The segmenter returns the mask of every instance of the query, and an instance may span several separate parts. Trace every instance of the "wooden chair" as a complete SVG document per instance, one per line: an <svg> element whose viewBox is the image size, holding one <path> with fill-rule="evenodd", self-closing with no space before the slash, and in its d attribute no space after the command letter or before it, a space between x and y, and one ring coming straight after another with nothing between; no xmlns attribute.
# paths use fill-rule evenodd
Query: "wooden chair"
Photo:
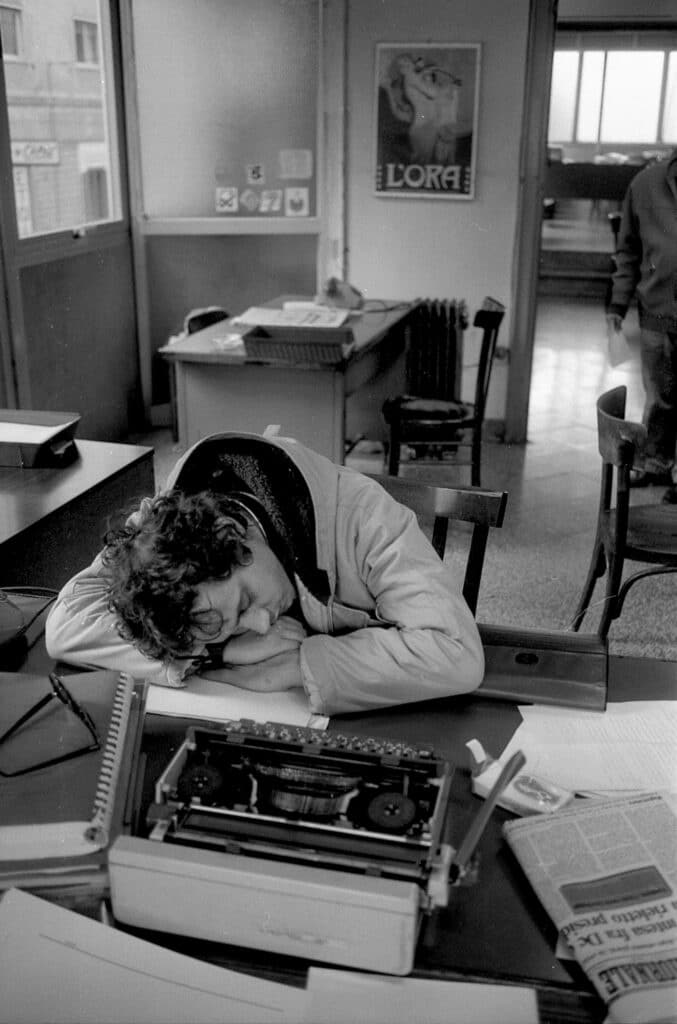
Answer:
<svg viewBox="0 0 677 1024"><path fill-rule="evenodd" d="M636 455L646 444L646 430L643 424L625 420L626 386L619 386L601 395L597 401L598 445L603 461L596 533L589 570L572 624L574 631L579 629L590 605L597 580L606 575L606 596L598 631L601 638L606 638L612 621L620 616L628 591L635 582L649 576L677 571L677 506L662 504L630 504L630 472ZM652 564L651 568L639 570L622 581L625 560Z"/></svg>
<svg viewBox="0 0 677 1024"><path fill-rule="evenodd" d="M440 558L444 557L449 521L454 520L473 524L463 584L463 595L472 612L476 613L480 585L487 542L490 527L502 527L507 499L507 492L486 490L479 488L455 488L435 486L414 480L390 476L374 476L391 496L414 512L422 525L432 519L432 543Z"/></svg>
<svg viewBox="0 0 677 1024"><path fill-rule="evenodd" d="M486 298L472 323L483 330L476 379L474 401L469 404L460 400L460 374L455 374L453 393L449 395L448 381L441 375L439 379L437 397L407 394L388 399L381 410L390 430L388 460L388 474L398 476L401 444L405 444L416 450L421 447L433 448L440 454L445 449L458 453L458 448L470 448L469 458L456 463L471 466L471 486L480 486L481 470L482 434L486 402L499 329L506 308L494 299ZM429 347L437 342L420 338L418 343Z"/></svg>

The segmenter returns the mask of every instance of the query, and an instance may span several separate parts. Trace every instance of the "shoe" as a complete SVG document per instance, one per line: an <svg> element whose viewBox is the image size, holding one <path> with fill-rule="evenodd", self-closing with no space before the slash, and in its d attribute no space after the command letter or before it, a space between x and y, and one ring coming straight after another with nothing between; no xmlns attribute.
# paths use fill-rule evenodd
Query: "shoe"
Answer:
<svg viewBox="0 0 677 1024"><path fill-rule="evenodd" d="M659 473L648 472L643 470L630 469L630 487L660 486L666 486L671 487L673 484L672 474L669 470Z"/></svg>
<svg viewBox="0 0 677 1024"><path fill-rule="evenodd" d="M661 502L666 504L673 505L677 505L677 484L672 484L665 492L662 497Z"/></svg>

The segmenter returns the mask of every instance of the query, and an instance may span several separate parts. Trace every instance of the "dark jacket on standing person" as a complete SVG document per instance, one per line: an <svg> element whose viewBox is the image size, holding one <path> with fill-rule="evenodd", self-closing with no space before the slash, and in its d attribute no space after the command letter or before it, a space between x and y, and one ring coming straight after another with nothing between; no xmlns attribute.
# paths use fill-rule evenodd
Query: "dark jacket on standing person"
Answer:
<svg viewBox="0 0 677 1024"><path fill-rule="evenodd" d="M608 312L624 317L635 292L637 293L640 326L649 330L677 334L677 148L667 160L653 164L640 171L630 183L624 200L611 298Z"/></svg>

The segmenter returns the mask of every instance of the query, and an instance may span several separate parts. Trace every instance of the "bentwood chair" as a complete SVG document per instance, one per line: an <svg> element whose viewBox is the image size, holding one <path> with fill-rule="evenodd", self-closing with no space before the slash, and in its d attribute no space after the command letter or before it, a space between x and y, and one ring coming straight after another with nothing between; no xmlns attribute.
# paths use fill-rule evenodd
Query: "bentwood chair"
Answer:
<svg viewBox="0 0 677 1024"><path fill-rule="evenodd" d="M406 394L387 399L382 408L384 418L389 427L388 474L398 476L401 446L406 445L416 452L422 448L435 451L439 457L444 450L453 452L456 464L471 466L471 485L480 487L483 424L490 379L500 325L506 308L494 299L486 298L472 323L483 331L479 354L473 403L460 400L460 375L455 367L455 376L451 395L445 369L437 383L437 395ZM410 345L425 348L428 361L435 361L437 357L435 350L439 335L433 338L413 337ZM468 457L458 455L459 449L469 449ZM453 367L453 361L447 359L445 366Z"/></svg>
<svg viewBox="0 0 677 1024"><path fill-rule="evenodd" d="M449 522L454 520L473 524L464 575L463 596L474 615L476 611L487 543L490 528L500 528L503 523L508 492L472 488L441 487L410 479L391 476L374 476L375 480L383 486L393 498L414 511L423 530L432 522L432 544L440 558L444 558Z"/></svg>
<svg viewBox="0 0 677 1024"><path fill-rule="evenodd" d="M574 630L579 630L590 605L597 581L606 575L604 606L598 628L599 636L606 638L612 621L620 616L627 593L638 580L653 576L677 571L677 506L665 504L630 503L630 471L637 455L646 443L646 430L643 425L625 419L626 386L619 386L601 395L597 401L598 447L603 460L596 532L589 570L572 624ZM647 563L652 566L637 571L622 580L625 561Z"/></svg>

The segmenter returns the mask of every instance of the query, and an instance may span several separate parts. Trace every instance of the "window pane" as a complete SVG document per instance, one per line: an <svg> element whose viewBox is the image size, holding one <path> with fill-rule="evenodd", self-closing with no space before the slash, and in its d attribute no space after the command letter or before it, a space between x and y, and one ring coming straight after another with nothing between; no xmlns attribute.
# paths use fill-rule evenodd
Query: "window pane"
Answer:
<svg viewBox="0 0 677 1024"><path fill-rule="evenodd" d="M5 64L5 76L19 238L23 238L121 218L117 144L113 100L112 64L107 0L79 0L78 11L84 18L73 21L73 0L24 0L22 15L25 32L22 59Z"/></svg>
<svg viewBox="0 0 677 1024"><path fill-rule="evenodd" d="M583 57L577 129L576 137L579 142L598 142L599 118L601 106L604 69L604 51L585 51Z"/></svg>
<svg viewBox="0 0 677 1024"><path fill-rule="evenodd" d="M673 51L669 55L667 81L662 129L662 141L671 144L677 144L677 51Z"/></svg>
<svg viewBox="0 0 677 1024"><path fill-rule="evenodd" d="M660 51L609 51L607 57L607 65L604 95L604 105L600 141L607 143L653 143L657 142L658 119L664 54Z"/></svg>
<svg viewBox="0 0 677 1024"><path fill-rule="evenodd" d="M20 22L21 12L13 8L4 7L0 7L0 31L2 42L3 56L20 56Z"/></svg>
<svg viewBox="0 0 677 1024"><path fill-rule="evenodd" d="M94 64L98 63L98 27L96 23L75 20L76 61L80 63L89 63Z"/></svg>
<svg viewBox="0 0 677 1024"><path fill-rule="evenodd" d="M577 76L578 74L579 56L576 51L561 51L554 52L553 61L548 136L548 142L563 142L572 140L573 132Z"/></svg>

